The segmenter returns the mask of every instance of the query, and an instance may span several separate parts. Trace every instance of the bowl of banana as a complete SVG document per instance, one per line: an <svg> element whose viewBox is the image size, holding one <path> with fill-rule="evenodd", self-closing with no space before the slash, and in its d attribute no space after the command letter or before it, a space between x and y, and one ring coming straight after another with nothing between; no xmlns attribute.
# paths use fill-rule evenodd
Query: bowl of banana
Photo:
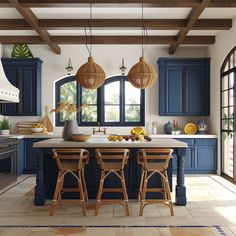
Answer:
<svg viewBox="0 0 236 236"><path fill-rule="evenodd" d="M37 123L37 124L32 125L31 130L33 133L42 133L44 129L44 126L41 124Z"/></svg>

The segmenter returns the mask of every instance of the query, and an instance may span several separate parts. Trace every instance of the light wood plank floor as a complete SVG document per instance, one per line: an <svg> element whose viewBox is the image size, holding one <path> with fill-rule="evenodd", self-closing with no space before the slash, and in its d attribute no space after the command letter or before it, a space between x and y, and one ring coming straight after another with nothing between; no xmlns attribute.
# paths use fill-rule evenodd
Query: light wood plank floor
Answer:
<svg viewBox="0 0 236 236"><path fill-rule="evenodd" d="M33 189L35 182L35 177L31 176L23 175L9 188L0 191L0 235L85 235L87 236L92 235L96 236L101 235L112 236L125 235L133 235L137 236L142 235L169 235L173 236L186 235L208 235L230 235L236 235L236 186L221 177L213 175L186 176L186 182L188 202L186 207L174 206L175 216L171 217L169 211L168 207L161 205L151 205L146 207L144 211L144 216L138 216L139 208L139 204L135 201L131 201L132 216L127 218L123 207L118 205L110 206L102 206L98 217L93 216L94 211L92 204L87 212L87 217L82 217L81 207L76 205L68 205L58 206L53 217L49 217L49 212L51 201L47 201L45 206L37 207L33 205ZM205 226L203 227L194 227L192 226ZM223 230L221 234L218 231ZM220 228L214 227L219 225Z"/></svg>

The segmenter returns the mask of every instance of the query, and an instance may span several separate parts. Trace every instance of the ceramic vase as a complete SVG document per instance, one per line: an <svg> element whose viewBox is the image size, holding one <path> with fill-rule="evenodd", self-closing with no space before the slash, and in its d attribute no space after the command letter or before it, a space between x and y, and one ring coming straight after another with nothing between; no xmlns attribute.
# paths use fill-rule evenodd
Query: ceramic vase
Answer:
<svg viewBox="0 0 236 236"><path fill-rule="evenodd" d="M64 124L63 132L62 134L62 138L66 141L70 141L72 140L71 136L73 135L71 134L78 134L79 132L78 133L78 128L77 121L75 120L66 120Z"/></svg>
<svg viewBox="0 0 236 236"><path fill-rule="evenodd" d="M170 123L170 121L167 121L169 122L164 125L164 130L165 134L171 134L172 132L173 125L174 124Z"/></svg>

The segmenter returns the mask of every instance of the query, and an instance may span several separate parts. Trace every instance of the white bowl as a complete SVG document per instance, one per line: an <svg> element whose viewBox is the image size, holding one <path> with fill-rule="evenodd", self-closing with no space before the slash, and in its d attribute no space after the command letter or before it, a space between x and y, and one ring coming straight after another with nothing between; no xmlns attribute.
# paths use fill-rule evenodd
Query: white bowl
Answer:
<svg viewBox="0 0 236 236"><path fill-rule="evenodd" d="M41 133L43 130L43 128L31 128L31 131L35 133Z"/></svg>

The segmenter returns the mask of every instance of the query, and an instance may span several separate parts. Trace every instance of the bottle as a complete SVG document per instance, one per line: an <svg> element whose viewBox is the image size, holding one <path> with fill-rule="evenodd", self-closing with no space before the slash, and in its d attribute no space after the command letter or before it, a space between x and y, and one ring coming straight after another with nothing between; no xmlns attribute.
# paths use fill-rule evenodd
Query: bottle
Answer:
<svg viewBox="0 0 236 236"><path fill-rule="evenodd" d="M156 122L152 122L152 134L157 134L157 123Z"/></svg>
<svg viewBox="0 0 236 236"><path fill-rule="evenodd" d="M171 124L170 121L167 121L169 122L164 125L164 130L165 134L171 134L173 126L172 122Z"/></svg>

